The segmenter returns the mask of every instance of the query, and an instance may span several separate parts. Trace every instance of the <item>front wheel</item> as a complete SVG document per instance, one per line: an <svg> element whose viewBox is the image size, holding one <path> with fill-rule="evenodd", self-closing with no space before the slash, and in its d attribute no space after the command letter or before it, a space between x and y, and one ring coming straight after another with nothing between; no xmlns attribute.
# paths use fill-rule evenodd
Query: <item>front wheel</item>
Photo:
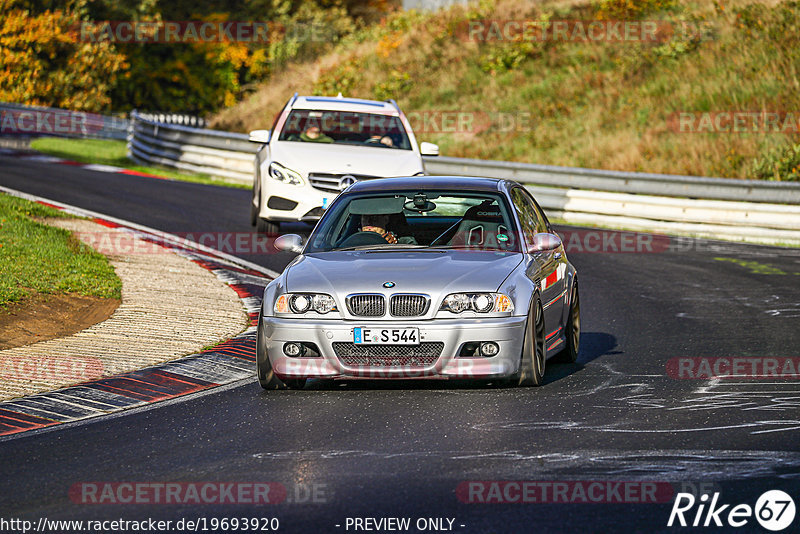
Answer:
<svg viewBox="0 0 800 534"><path fill-rule="evenodd" d="M565 347L558 356L558 361L566 363L572 363L576 362L579 350L580 340L580 304L577 279L573 284L572 295L570 301L570 308L568 313L567 326L565 331L566 343Z"/></svg>
<svg viewBox="0 0 800 534"><path fill-rule="evenodd" d="M259 196L254 186L252 198L250 206L250 220L251 226L256 226L259 218L260 208L260 198L256 197L261 197Z"/></svg>
<svg viewBox="0 0 800 534"><path fill-rule="evenodd" d="M283 381L286 386L286 388L292 390L297 390L302 389L306 386L307 379L284 379Z"/></svg>
<svg viewBox="0 0 800 534"><path fill-rule="evenodd" d="M519 370L512 378L512 383L521 386L540 386L543 382L546 362L544 326L544 316L541 302L537 299L526 323L525 337L521 357Z"/></svg>
<svg viewBox="0 0 800 534"><path fill-rule="evenodd" d="M269 221L261 218L257 218L256 228L256 232L258 233L270 235L275 235L280 233L280 224L276 222Z"/></svg>

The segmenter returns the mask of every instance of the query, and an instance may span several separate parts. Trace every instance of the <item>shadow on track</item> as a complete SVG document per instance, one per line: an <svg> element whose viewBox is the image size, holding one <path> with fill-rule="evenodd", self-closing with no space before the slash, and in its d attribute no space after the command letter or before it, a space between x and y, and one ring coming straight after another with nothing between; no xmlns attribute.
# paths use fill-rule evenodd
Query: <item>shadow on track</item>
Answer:
<svg viewBox="0 0 800 534"><path fill-rule="evenodd" d="M575 373L579 372L590 362L604 355L624 354L624 351L614 350L617 346L617 342L616 337L610 334L601 332L581 332L580 347L577 361L574 363L559 363L553 359L548 360L545 377L545 385L555 382Z"/></svg>

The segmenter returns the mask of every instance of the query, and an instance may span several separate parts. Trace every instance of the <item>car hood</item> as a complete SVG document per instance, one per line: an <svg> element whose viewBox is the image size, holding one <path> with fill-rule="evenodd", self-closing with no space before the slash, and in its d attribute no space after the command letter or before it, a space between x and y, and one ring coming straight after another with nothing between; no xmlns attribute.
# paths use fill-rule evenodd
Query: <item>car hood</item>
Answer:
<svg viewBox="0 0 800 534"><path fill-rule="evenodd" d="M285 275L286 290L292 292L322 292L337 296L341 303L348 294L361 292L390 294L397 293L424 293L436 298L455 292L495 292L522 260L522 254L507 252L439 251L377 252L357 251L322 252L300 257L287 269ZM394 286L390 288L382 287L385 282L393 282Z"/></svg>
<svg viewBox="0 0 800 534"><path fill-rule="evenodd" d="M282 141L271 144L271 160L300 173L305 177L311 172L338 174L359 174L382 177L411 176L423 171L421 158L416 151L373 147L365 147L320 143L309 143Z"/></svg>

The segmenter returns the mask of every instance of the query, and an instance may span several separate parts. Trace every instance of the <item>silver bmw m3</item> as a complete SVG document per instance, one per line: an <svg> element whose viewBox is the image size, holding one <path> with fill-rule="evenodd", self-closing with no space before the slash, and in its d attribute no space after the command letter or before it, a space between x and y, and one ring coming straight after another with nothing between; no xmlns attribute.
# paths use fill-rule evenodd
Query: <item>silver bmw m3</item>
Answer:
<svg viewBox="0 0 800 534"><path fill-rule="evenodd" d="M557 356L568 363L576 360L580 338L580 313L577 272L567 259L563 245L536 201L521 184L501 179L429 176L379 179L356 182L334 200L305 243L299 235L284 235L275 240L276 249L300 253L265 289L257 334L257 377L264 389L302 388L308 378L337 379L461 379L502 380L521 385L542 385L547 359Z"/></svg>

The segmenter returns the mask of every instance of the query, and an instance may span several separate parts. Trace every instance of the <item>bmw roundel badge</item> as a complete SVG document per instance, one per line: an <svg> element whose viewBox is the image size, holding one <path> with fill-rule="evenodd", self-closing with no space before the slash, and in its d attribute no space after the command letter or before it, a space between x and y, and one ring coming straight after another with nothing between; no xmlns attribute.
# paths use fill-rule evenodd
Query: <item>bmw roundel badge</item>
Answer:
<svg viewBox="0 0 800 534"><path fill-rule="evenodd" d="M383 284L384 289L385 288L392 288L396 285L394 282L388 281Z"/></svg>

